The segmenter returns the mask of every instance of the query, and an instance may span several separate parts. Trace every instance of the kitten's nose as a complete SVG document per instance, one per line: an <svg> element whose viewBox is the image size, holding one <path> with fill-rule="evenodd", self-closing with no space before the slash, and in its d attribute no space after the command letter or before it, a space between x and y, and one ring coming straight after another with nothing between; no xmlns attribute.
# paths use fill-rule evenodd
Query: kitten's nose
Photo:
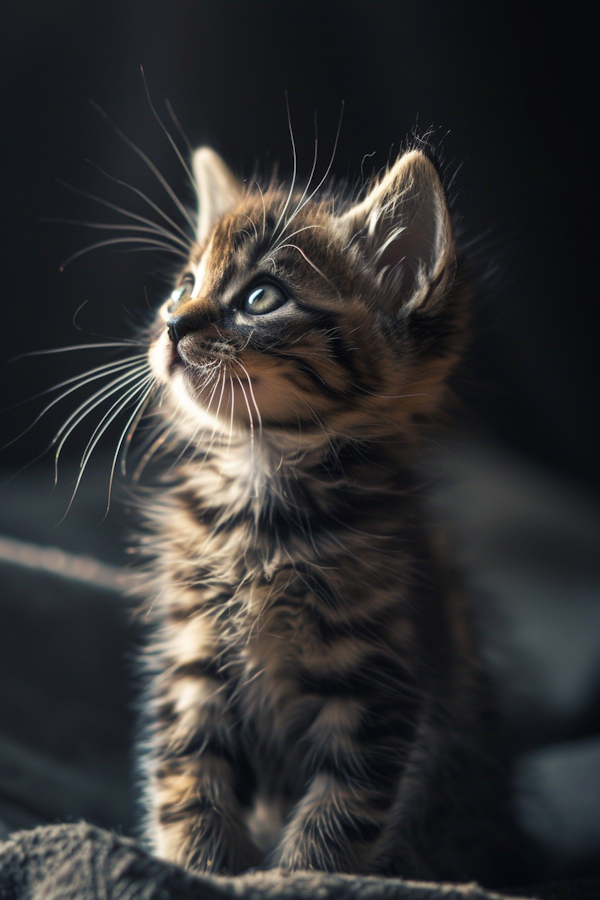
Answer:
<svg viewBox="0 0 600 900"><path fill-rule="evenodd" d="M198 324L191 315L172 316L166 323L170 340L176 345L184 336L198 327Z"/></svg>

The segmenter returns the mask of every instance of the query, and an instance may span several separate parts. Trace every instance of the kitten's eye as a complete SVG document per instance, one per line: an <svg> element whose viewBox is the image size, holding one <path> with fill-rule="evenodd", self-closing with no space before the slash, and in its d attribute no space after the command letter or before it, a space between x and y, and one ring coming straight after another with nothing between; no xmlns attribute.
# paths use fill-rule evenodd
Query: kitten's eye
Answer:
<svg viewBox="0 0 600 900"><path fill-rule="evenodd" d="M288 302L288 298L280 288L273 284L267 283L254 288L247 294L242 303L241 307L243 311L251 315L260 315L269 313L280 307Z"/></svg>
<svg viewBox="0 0 600 900"><path fill-rule="evenodd" d="M195 283L195 278L190 272L184 276L181 286L178 287L171 293L167 309L169 313L173 313L180 306L189 300L191 297Z"/></svg>

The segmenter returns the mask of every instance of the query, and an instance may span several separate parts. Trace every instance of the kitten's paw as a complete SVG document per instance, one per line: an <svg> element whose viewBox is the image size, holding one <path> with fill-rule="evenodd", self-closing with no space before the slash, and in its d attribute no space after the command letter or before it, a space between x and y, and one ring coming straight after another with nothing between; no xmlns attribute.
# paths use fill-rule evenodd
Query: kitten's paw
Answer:
<svg viewBox="0 0 600 900"><path fill-rule="evenodd" d="M323 842L303 840L296 844L286 844L277 849L276 857L272 862L272 867L279 867L288 871L326 871L330 872L349 871L336 848L329 847Z"/></svg>
<svg viewBox="0 0 600 900"><path fill-rule="evenodd" d="M263 860L263 855L242 830L232 828L220 834L220 839L197 844L190 853L185 868L195 874L235 875L260 867Z"/></svg>

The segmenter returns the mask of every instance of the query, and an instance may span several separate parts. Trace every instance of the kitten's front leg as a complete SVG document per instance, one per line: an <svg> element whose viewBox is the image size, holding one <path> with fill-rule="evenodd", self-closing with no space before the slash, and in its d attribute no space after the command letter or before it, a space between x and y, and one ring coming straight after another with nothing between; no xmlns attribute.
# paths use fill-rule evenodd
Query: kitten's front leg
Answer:
<svg viewBox="0 0 600 900"><path fill-rule="evenodd" d="M162 761L155 775L155 822L152 836L155 849L159 855L198 873L236 874L261 863L262 855L250 840L243 822L239 801L235 794L230 763L218 755L207 753L200 757L190 756Z"/></svg>
<svg viewBox="0 0 600 900"><path fill-rule="evenodd" d="M196 872L236 873L261 863L262 855L250 840L243 818L243 794L249 792L248 775L227 707L226 690L209 662L199 660L193 664L181 665L171 670L161 687L153 738L153 749L151 763L149 837L156 852L161 856Z"/></svg>
<svg viewBox="0 0 600 900"><path fill-rule="evenodd" d="M307 756L313 774L307 780L307 789L286 827L283 836L270 861L274 865L289 869L311 869L346 872L369 872L372 867L378 842L388 822L406 757L406 751L414 732L414 710L392 698L384 703L372 699L368 702L353 696L336 696L326 700L307 737L310 744Z"/></svg>
<svg viewBox="0 0 600 900"><path fill-rule="evenodd" d="M386 810L378 808L359 792L330 774L321 774L314 777L303 799L298 805L292 818L286 827L283 837L271 860L272 865L292 870L313 870L355 873L369 871L369 860L375 840L379 837L387 819Z"/></svg>

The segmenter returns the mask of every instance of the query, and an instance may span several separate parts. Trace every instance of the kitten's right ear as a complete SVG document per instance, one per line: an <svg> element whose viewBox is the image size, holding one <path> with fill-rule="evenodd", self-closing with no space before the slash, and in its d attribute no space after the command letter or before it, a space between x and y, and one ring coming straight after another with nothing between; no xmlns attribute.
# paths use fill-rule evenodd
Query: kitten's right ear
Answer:
<svg viewBox="0 0 600 900"><path fill-rule="evenodd" d="M451 226L442 184L433 163L420 150L412 150L402 155L361 202L343 214L338 220L338 226L344 239L351 243L358 242L378 277L382 292L381 298L388 311L394 314L403 306L419 306L427 295L431 300L431 287L448 266L453 257L454 247Z"/></svg>
<svg viewBox="0 0 600 900"><path fill-rule="evenodd" d="M234 208L239 201L242 191L242 186L220 156L209 147L201 147L194 152L192 160L192 166L198 198L198 211L197 242L202 246L213 229L218 219Z"/></svg>

